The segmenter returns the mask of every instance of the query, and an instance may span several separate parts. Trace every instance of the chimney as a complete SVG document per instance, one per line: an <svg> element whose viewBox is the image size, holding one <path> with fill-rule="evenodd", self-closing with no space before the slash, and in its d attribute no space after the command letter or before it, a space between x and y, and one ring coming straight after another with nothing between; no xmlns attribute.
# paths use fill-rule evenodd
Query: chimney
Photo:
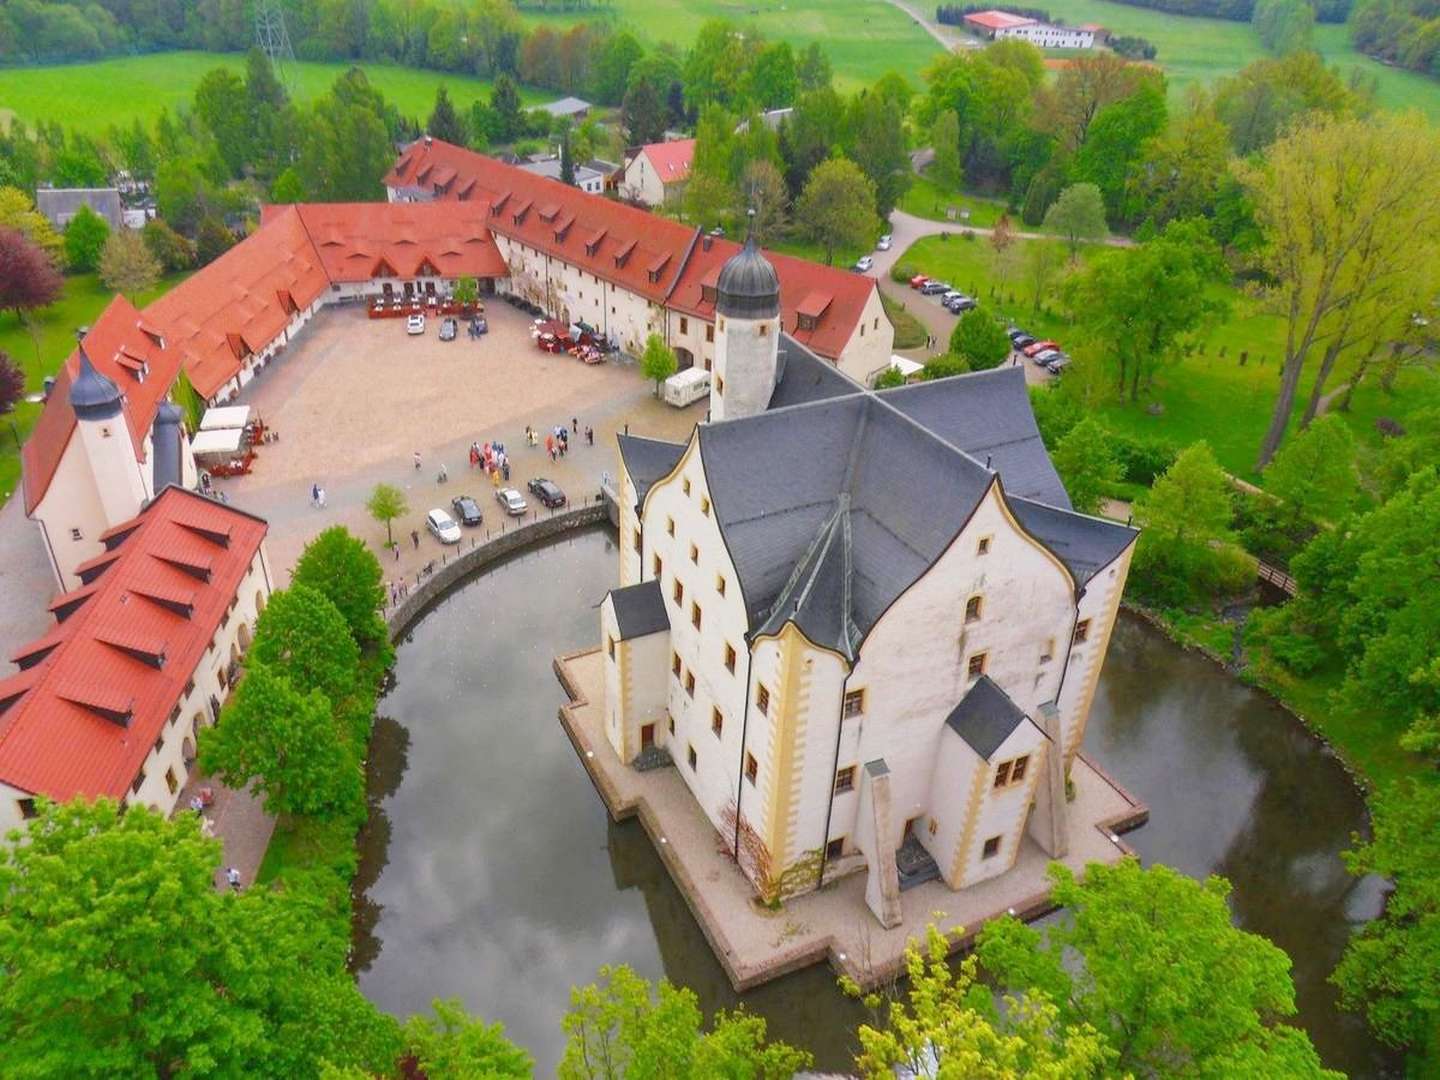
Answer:
<svg viewBox="0 0 1440 1080"><path fill-rule="evenodd" d="M702 251L708 252L712 249L713 243L713 238L707 233L702 236Z"/></svg>

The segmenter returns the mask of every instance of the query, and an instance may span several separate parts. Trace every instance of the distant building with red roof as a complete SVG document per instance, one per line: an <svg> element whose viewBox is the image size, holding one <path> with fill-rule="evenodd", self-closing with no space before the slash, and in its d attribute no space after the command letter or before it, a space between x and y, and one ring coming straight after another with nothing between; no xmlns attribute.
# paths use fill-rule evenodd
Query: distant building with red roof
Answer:
<svg viewBox="0 0 1440 1080"><path fill-rule="evenodd" d="M264 520L177 486L164 488L138 516L104 532L100 553L77 568L81 585L51 602L57 627L11 656L20 672L0 681L0 835L32 814L34 798L106 797L170 812L194 762L197 730L213 722L230 689L273 581L262 544L269 528Z"/></svg>
<svg viewBox="0 0 1440 1080"><path fill-rule="evenodd" d="M420 139L405 150L384 180L393 203L439 202L477 204L509 271L505 288L540 305L559 318L591 324L637 355L649 333L659 333L676 352L682 369L695 365L711 370L715 353L715 282L724 263L741 249L737 243L615 201L592 195L441 140ZM889 364L894 329L883 312L874 278L767 251L780 279L782 330L859 381L867 381ZM463 210L450 206L457 220L466 220Z"/></svg>
<svg viewBox="0 0 1440 1080"><path fill-rule="evenodd" d="M968 13L962 18L966 27L979 36L993 40L1008 38L1024 40L1041 48L1091 48L1100 29L1092 24L1070 27L1049 24L1039 20L1002 10L988 10Z"/></svg>
<svg viewBox="0 0 1440 1080"><path fill-rule="evenodd" d="M627 164L620 187L621 197L653 207L674 203L683 196L684 189L692 170L696 144L695 138L650 144L640 147Z"/></svg>

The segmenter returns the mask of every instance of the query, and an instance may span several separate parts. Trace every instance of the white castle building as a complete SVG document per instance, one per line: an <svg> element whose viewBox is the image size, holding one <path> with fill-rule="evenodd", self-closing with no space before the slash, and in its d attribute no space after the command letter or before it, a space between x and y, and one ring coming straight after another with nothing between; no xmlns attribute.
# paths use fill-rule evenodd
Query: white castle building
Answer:
<svg viewBox="0 0 1440 1080"><path fill-rule="evenodd" d="M620 582L601 605L605 733L622 762L641 769L672 764L760 894L768 899L805 892L839 875L865 870L867 904L885 927L899 924L901 889L938 877L956 891L1007 872L1026 833L1053 857L1065 854L1066 769L1079 748L1129 566L1135 530L1074 512L1038 435L1020 368L1003 369L871 393L781 331L778 275L751 241L718 274L711 415L684 444L621 437Z"/></svg>

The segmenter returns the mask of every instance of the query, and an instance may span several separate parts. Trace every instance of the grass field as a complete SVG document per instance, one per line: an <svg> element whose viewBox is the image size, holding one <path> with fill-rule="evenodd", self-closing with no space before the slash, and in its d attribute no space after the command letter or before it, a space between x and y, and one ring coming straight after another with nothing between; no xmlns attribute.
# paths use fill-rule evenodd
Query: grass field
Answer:
<svg viewBox="0 0 1440 1080"><path fill-rule="evenodd" d="M939 221L947 220L946 211L953 207L957 213L968 210L971 216L966 224L983 228L993 227L1006 208L1004 200L949 189L935 182L927 172L917 176L900 200L898 209L913 215ZM1016 220L1016 228L1029 228L1021 225ZM957 217L956 226L961 224Z"/></svg>
<svg viewBox="0 0 1440 1080"><path fill-rule="evenodd" d="M114 295L94 274L67 276L63 296L58 302L36 314L34 321L38 329L38 341L11 311L0 314L0 349L18 363L25 375L27 393L40 392L45 377L54 373L74 347L76 329L93 322ZM13 414L5 417L0 432L0 506L19 488L20 462L15 435L23 442L27 438L41 411L41 405L21 401ZM147 304L182 279L179 275L166 279L152 291L129 298L139 306Z"/></svg>
<svg viewBox="0 0 1440 1080"><path fill-rule="evenodd" d="M196 84L212 69L221 65L243 74L243 54L192 52L172 52L69 65L0 69L0 101L5 109L30 123L43 119L97 135L111 125L128 126L136 116L150 123L164 107L173 112L190 106ZM404 114L423 119L432 108L437 87L444 82L458 107L466 110L474 99L490 94L489 82L461 75L369 63L361 64L371 82ZM306 101L322 96L350 64L298 62L286 67L290 92L297 100ZM537 104L553 96L526 90L525 101Z"/></svg>
<svg viewBox="0 0 1440 1080"><path fill-rule="evenodd" d="M766 39L788 41L796 50L818 40L830 56L838 89L849 91L872 83L887 72L898 71L919 87L921 70L942 51L938 43L906 14L883 0L748 0L744 5L720 0L613 0L608 9L615 20L652 46L667 41L685 50L692 42L701 23L710 18L725 18L757 29ZM578 12L547 14L527 10L524 15L526 23L564 26L595 15Z"/></svg>
<svg viewBox="0 0 1440 1080"><path fill-rule="evenodd" d="M1267 55L1249 23L1173 15L1105 0L1054 0L1046 6L1054 17L1068 23L1097 22L1114 34L1143 36L1156 45L1158 51L1156 61L1167 73L1172 101L1181 101L1188 86L1205 85ZM1346 26L1328 24L1316 27L1315 45L1326 61L1346 74L1355 69L1377 79L1379 104L1390 109L1419 108L1433 119L1440 120L1440 80L1381 64L1353 50Z"/></svg>
<svg viewBox="0 0 1440 1080"><path fill-rule="evenodd" d="M1183 446L1205 438L1229 472L1259 483L1253 466L1277 393L1284 329L1282 319L1258 309L1253 300L1230 288L1231 316L1211 330L1199 350L1161 369L1154 387L1135 404L1113 401L1100 409L1106 422L1113 430ZM984 240L930 237L915 243L899 262L929 275L942 277L960 290L974 293L991 310L1040 337L1051 337L1066 347L1074 329L1059 303L1060 281L1053 283L1037 315L1032 286L1025 280L1023 251L1031 241L1016 241L1021 251L1014 274L1001 291L996 289L992 250ZM1394 395L1388 395L1376 384L1361 385L1347 418L1360 440L1371 446L1379 441L1374 422L1381 415L1401 420L1423 408L1440 407L1440 376L1430 371L1410 371L1397 382ZM1306 381L1296 406L1301 411L1311 385ZM1082 250L1082 258L1092 258L1101 248Z"/></svg>

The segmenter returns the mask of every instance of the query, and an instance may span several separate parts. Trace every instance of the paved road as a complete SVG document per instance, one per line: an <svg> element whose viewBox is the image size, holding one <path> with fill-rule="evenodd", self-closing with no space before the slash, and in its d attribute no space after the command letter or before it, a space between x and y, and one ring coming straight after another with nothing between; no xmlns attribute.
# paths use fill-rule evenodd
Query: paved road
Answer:
<svg viewBox="0 0 1440 1080"><path fill-rule="evenodd" d="M957 28L934 22L926 13L903 0L888 0L892 5L908 15L919 25L947 52L960 48L979 48L981 43L965 34Z"/></svg>

